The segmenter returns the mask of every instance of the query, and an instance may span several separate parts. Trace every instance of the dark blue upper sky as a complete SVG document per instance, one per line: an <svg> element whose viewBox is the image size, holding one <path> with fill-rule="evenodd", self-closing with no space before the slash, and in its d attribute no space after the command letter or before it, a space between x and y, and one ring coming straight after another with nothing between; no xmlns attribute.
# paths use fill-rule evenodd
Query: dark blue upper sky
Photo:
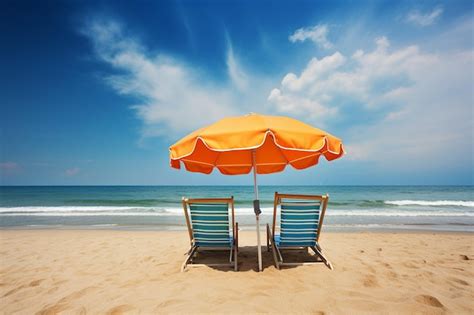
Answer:
<svg viewBox="0 0 474 315"><path fill-rule="evenodd" d="M194 129L228 115L252 112L291 116L326 130L343 139L349 153L342 159L302 171L288 169L282 174L262 176L262 184L473 184L473 5L471 1L387 2L377 1L113 1L3 1L0 5L0 29L2 41L0 52L0 168L1 184L250 184L251 177L191 174L168 167L168 146Z"/></svg>

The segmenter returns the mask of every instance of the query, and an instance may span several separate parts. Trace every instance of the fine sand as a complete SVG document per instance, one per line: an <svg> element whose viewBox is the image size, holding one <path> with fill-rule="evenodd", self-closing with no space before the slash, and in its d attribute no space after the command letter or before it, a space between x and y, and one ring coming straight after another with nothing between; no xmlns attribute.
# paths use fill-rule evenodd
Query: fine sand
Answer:
<svg viewBox="0 0 474 315"><path fill-rule="evenodd" d="M474 267L473 234L423 233L324 233L319 241L334 267L333 272L322 264L287 268L279 271L274 267L271 254L264 251L264 272L256 273L256 235L250 232L240 232L239 272L207 267L190 269L181 274L180 267L189 244L187 232L99 231L79 230L49 230L9 231L2 230L0 236L0 312L8 314L99 313L117 314L124 313L309 313L313 314L384 313L463 314L474 313ZM227 259L227 252L215 258Z"/></svg>

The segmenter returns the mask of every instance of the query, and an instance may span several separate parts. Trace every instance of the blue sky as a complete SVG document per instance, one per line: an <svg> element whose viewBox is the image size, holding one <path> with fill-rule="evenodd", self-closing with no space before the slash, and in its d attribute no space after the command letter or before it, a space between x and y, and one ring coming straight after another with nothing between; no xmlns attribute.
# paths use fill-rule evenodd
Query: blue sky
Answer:
<svg viewBox="0 0 474 315"><path fill-rule="evenodd" d="M371 184L473 184L473 71L474 11L472 1L306 1L270 2L240 1L3 1L0 5L0 27L3 45L0 51L0 124L0 175L2 185L149 184L251 184L251 176L223 176L216 171L210 176L169 169L167 147L191 131L227 115L241 115L250 112L290 116L326 130L343 139L348 154L341 159L302 171L288 169L283 173L259 177L262 184L348 185Z"/></svg>

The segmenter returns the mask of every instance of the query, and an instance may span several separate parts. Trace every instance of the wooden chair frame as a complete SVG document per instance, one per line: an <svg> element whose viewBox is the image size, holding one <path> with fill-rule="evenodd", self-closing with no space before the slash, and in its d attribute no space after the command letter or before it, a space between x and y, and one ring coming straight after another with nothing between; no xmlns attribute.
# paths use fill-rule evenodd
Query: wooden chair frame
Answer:
<svg viewBox="0 0 474 315"><path fill-rule="evenodd" d="M280 194L275 191L272 229L267 223L267 251L271 250L276 268L279 269L283 266L311 265L323 262L329 269L333 270L333 267L327 258L323 255L322 250L319 244L319 238L329 198L328 194L322 196L320 195L309 195L287 194ZM277 211L282 199L311 200L320 201L321 205L319 221L316 237L316 246L289 247L282 247L280 248L276 245L274 236L276 231ZM304 249L308 250L310 248L320 260L309 262L284 262L283 255L282 257L281 249Z"/></svg>
<svg viewBox="0 0 474 315"><path fill-rule="evenodd" d="M233 267L235 271L238 271L238 224L235 220L234 200L233 196L230 198L212 198L190 199L183 197L182 199L182 203L189 235L191 248L186 252L186 257L181 267L182 273L188 267L201 267L205 266L216 267ZM199 264L193 263L194 256L200 248L207 251L212 250L228 250L228 247L199 247L196 243L194 237L193 228L188 211L190 204L198 204L201 203L205 204L214 203L218 203L222 204L227 203L230 207L231 211L233 240L230 250L229 264L218 263L214 264Z"/></svg>

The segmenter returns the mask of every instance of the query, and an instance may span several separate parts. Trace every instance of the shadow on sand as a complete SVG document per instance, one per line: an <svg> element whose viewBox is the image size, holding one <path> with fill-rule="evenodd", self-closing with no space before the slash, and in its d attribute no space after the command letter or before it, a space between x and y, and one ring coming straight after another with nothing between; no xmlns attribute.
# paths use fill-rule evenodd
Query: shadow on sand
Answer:
<svg viewBox="0 0 474 315"><path fill-rule="evenodd" d="M244 246L239 247L238 258L238 266L239 272L253 271L258 272L258 265L257 246ZM198 250L193 259L193 263L198 264L222 264L229 263L230 251L222 250L217 251L213 250L203 250ZM320 259L306 249L289 249L281 251L285 260L297 263L310 262L321 262L324 267L324 265ZM262 246L262 266L263 270L270 268L276 269L273 258L272 252L267 250L267 246ZM234 273L233 267L223 267L209 266L209 268L225 272L233 271ZM283 269L297 268L301 266L285 266Z"/></svg>

